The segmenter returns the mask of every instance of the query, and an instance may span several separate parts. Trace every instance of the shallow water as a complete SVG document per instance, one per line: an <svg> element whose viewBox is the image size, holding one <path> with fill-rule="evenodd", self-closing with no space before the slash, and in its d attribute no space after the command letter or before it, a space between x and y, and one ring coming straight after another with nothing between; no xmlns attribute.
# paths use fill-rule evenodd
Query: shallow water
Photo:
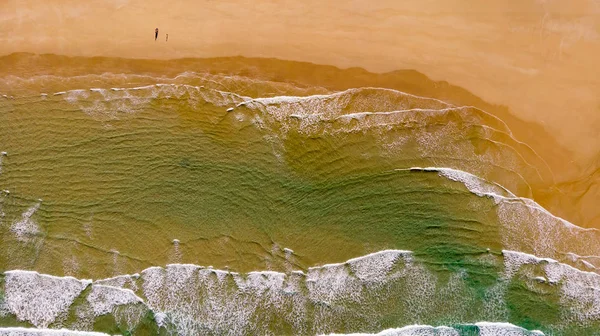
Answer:
<svg viewBox="0 0 600 336"><path fill-rule="evenodd" d="M387 88L360 87L343 90L240 75L185 72L170 74L101 72L82 74L4 76L0 103L0 203L0 270L0 327L62 328L124 334L308 334L374 332L411 325L449 326L453 328L385 332L481 335L498 333L527 334L525 329L560 335L591 335L598 327L598 230L581 228L551 213L535 201L557 185L553 171L546 159L514 135L506 121L483 109ZM477 324L483 321L512 323L516 326Z"/></svg>

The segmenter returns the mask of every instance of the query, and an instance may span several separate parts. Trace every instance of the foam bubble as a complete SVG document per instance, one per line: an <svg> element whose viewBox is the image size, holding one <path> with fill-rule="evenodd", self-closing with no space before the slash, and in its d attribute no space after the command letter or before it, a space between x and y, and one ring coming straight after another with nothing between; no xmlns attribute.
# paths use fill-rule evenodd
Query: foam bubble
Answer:
<svg viewBox="0 0 600 336"><path fill-rule="evenodd" d="M31 207L25 212L24 212L20 221L16 221L12 224L10 229L14 233L18 240L23 241L27 241L34 236L38 234L40 230L36 222L31 218L39 208L41 204L41 202Z"/></svg>

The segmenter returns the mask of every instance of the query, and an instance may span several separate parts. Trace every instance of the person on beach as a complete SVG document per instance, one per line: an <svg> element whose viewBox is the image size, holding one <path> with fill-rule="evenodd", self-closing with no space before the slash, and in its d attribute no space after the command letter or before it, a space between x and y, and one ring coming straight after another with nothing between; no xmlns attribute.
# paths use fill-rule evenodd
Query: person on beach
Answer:
<svg viewBox="0 0 600 336"><path fill-rule="evenodd" d="M155 30L155 41L156 41L158 36L159 30L157 27Z"/></svg>
<svg viewBox="0 0 600 336"><path fill-rule="evenodd" d="M168 42L168 36L170 35L166 34L166 42Z"/></svg>

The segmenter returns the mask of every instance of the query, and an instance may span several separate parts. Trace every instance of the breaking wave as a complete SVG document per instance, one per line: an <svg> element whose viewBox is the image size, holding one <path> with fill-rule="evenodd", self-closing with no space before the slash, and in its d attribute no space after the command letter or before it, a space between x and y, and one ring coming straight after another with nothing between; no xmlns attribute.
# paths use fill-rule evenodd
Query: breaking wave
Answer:
<svg viewBox="0 0 600 336"><path fill-rule="evenodd" d="M600 275L580 270L553 260L513 251L504 251L499 255L487 252L472 256L470 262L482 269L498 270L487 275L492 280L482 287L474 287L472 282L476 276L464 270L435 271L433 267L409 251L387 250L349 260L343 263L312 267L307 270L284 273L269 271L240 273L186 264L174 264L163 267L152 267L133 275L125 275L95 281L45 275L29 271L11 271L4 273L2 313L41 328L65 328L92 331L98 320L111 315L119 329L133 331L140 328L156 330L163 328L171 333L182 335L207 334L239 334L266 333L321 334L335 332L372 332L386 325L420 323L436 324L443 320L458 324L471 320L507 321L509 306L514 305L519 294L534 293L548 304L557 305L563 313L556 320L544 322L543 328L551 333L581 330L594 325L600 316L600 302L597 294L600 289ZM527 334L524 329L503 324L475 323L480 335L494 334L494 329ZM408 327L379 333L385 335L413 335L407 332L452 332L451 328ZM78 317L76 322L67 318L74 314Z"/></svg>

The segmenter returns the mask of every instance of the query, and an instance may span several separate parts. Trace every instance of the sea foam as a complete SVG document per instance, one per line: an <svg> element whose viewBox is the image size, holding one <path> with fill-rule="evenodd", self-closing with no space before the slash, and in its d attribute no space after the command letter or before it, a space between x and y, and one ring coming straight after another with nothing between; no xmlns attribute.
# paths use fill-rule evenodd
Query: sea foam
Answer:
<svg viewBox="0 0 600 336"><path fill-rule="evenodd" d="M62 278L21 271L6 272L5 299L10 313L39 327L60 326L75 298L85 295L85 305L76 309L81 320L76 326L91 326L96 317L111 314L119 324L132 331L149 311L153 313L157 324L184 336L202 333L231 333L235 334L291 327L297 334L326 334L342 328L351 328L355 330L375 330L380 324L380 317L397 310L398 316L412 321L443 317L462 321L468 309L476 309L478 316L493 320L505 320L509 317L501 309L507 305L505 294L512 281L523 281L533 293L537 291L536 286L550 286L560 294L561 317L552 328L563 328L571 322L590 323L599 319L600 305L596 289L600 287L600 275L582 271L554 260L513 251L503 250L501 256L481 254L502 269L497 283L483 289L485 302L465 301L465 297L475 297L471 287L465 282L468 276L462 271L454 273L446 280L417 259L411 251L385 250L341 263L312 267L306 272L283 273L270 271L252 272L243 274L188 264L172 264L165 267L152 267L134 275L125 275L93 282L67 277ZM498 323L475 323L481 335L520 335L523 329ZM402 332L417 331L435 335L452 330L425 326L413 326L398 329ZM91 290L82 293L91 283ZM483 304L486 308L473 308ZM540 283L540 277L548 280Z"/></svg>
<svg viewBox="0 0 600 336"><path fill-rule="evenodd" d="M20 320L26 321L30 322L37 327L44 328L56 320L59 315L67 312L70 306L78 295L90 284L90 281L83 281L70 277L56 277L29 271L10 271L5 273L6 278L5 291L5 297L9 310Z"/></svg>
<svg viewBox="0 0 600 336"><path fill-rule="evenodd" d="M26 328L14 327L12 328L0 328L0 336L109 336L108 334L97 332L91 332L75 330L61 329L40 329Z"/></svg>
<svg viewBox="0 0 600 336"><path fill-rule="evenodd" d="M540 331L531 331L514 325L509 323L487 322L477 322L479 323L461 325L454 327L442 326L436 327L425 325L414 325L406 326L401 328L387 329L378 333L329 334L328 336L459 336L464 334L463 329L472 326L476 327L473 333L469 332L468 335L491 336L542 336L545 334Z"/></svg>
<svg viewBox="0 0 600 336"><path fill-rule="evenodd" d="M23 241L28 241L34 236L40 232L38 224L32 219L33 215L37 212L41 204L41 201L33 206L23 213L20 220L16 221L12 224L10 229L14 234L18 240Z"/></svg>

